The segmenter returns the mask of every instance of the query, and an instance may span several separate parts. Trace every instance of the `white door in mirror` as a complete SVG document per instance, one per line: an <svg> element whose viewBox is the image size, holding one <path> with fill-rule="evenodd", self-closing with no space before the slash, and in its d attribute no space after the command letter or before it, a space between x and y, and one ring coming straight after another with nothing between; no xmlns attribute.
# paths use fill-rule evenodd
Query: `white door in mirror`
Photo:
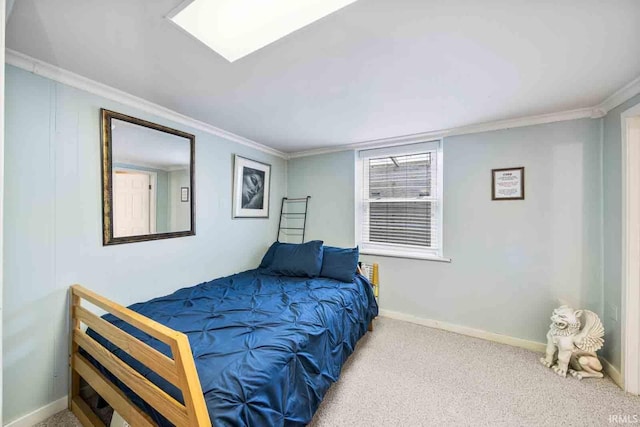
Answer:
<svg viewBox="0 0 640 427"><path fill-rule="evenodd" d="M140 173L134 173L117 171L114 175L113 202L113 225L114 237L120 237L142 235L149 234L150 228L150 178L148 174Z"/></svg>

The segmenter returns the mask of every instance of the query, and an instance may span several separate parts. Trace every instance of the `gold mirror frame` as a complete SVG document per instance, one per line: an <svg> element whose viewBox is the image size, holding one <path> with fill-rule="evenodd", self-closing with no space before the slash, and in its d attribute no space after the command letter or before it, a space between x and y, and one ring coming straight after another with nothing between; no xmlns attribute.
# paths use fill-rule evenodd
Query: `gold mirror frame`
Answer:
<svg viewBox="0 0 640 427"><path fill-rule="evenodd" d="M102 207L103 211L103 246L156 240L196 235L195 234L195 136L191 134L170 128L154 123L105 109L100 110L102 128L101 149L101 160L103 199ZM184 231L171 232L121 237L114 237L113 228L113 188L112 125L113 118L148 128L171 134L188 139L190 144L190 209L191 229Z"/></svg>

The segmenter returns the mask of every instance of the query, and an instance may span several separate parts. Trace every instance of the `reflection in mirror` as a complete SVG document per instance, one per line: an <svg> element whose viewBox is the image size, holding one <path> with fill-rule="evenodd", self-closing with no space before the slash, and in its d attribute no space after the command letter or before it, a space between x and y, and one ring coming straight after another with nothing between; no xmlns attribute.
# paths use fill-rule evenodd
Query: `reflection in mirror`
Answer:
<svg viewBox="0 0 640 427"><path fill-rule="evenodd" d="M183 236L194 234L193 170L194 136L158 125L113 112L103 110L103 174L105 198L104 203L104 244L114 244Z"/></svg>

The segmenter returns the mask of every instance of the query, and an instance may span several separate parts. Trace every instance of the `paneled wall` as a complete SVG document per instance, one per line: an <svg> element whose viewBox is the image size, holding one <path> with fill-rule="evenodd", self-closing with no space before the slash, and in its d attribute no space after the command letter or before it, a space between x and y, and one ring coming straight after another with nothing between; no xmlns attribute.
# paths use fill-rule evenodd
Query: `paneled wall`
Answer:
<svg viewBox="0 0 640 427"><path fill-rule="evenodd" d="M286 191L286 161L245 146L159 118L43 78L7 65L6 154L5 158L6 180L4 230L4 364L4 423L8 422L65 396L67 392L67 356L68 352L67 289L72 283L80 283L125 305L158 296L217 277L256 267L276 233L279 201ZM102 247L99 110L102 107L196 134L196 236L106 247ZM272 164L270 219L232 220L231 198L233 157L234 153Z"/></svg>

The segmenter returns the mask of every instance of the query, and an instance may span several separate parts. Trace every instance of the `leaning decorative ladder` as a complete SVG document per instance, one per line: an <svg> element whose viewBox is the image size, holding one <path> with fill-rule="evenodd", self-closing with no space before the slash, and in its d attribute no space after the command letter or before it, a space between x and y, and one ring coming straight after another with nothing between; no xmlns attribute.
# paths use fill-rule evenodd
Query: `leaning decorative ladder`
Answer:
<svg viewBox="0 0 640 427"><path fill-rule="evenodd" d="M187 336L109 300L78 285L73 285L70 290L71 299L70 312L71 321L70 360L71 377L69 399L69 408L85 427L105 426L80 396L80 378L84 379L102 398L132 426L156 426L151 418L137 407L130 399L92 364L79 350L81 348L121 381L141 398L176 426L195 427L210 427L211 423ZM92 338L80 326L84 324L177 387L183 396L184 404L177 401ZM117 317L169 346L171 350L172 359L89 311L81 305L83 300Z"/></svg>
<svg viewBox="0 0 640 427"><path fill-rule="evenodd" d="M308 203L311 196L307 196L302 198L292 198L282 197L279 225L276 241L280 241L281 234L289 236L301 237L301 243L304 243L306 224L306 219L308 211ZM301 206L304 202L304 211L296 211L290 210L296 207ZM283 218L286 221L283 227ZM299 222L302 221L301 228ZM288 225L298 225L295 227ZM290 224L291 221L294 224Z"/></svg>

